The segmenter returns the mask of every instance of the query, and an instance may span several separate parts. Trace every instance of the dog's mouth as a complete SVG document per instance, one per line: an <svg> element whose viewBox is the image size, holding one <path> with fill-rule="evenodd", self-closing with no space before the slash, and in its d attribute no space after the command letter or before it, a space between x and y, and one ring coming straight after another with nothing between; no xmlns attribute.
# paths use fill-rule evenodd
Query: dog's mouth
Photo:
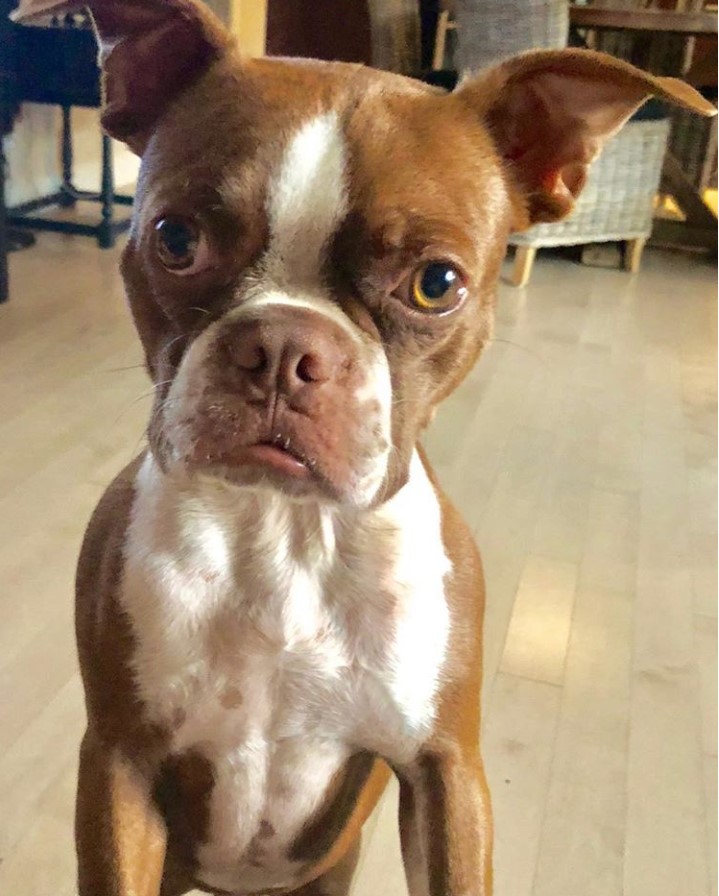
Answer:
<svg viewBox="0 0 719 896"><path fill-rule="evenodd" d="M302 413L279 399L272 408L257 405L243 397L201 383L200 393L168 406L169 413L157 428L160 452L165 447L168 468L175 466L189 476L207 476L241 487L273 489L302 501L315 499L332 503L365 504L374 495L386 470L387 446L379 413L373 404L368 411L349 396L345 401L343 395L312 408L313 413Z"/></svg>
<svg viewBox="0 0 719 896"><path fill-rule="evenodd" d="M309 478L315 465L312 460L296 449L292 444L289 438L278 435L274 439L261 441L244 449L238 459L240 464L247 462L266 467L278 473L299 479L305 479Z"/></svg>
<svg viewBox="0 0 719 896"><path fill-rule="evenodd" d="M260 439L240 443L210 429L194 440L193 448L184 459L190 470L212 474L239 485L247 485L267 483L292 493L302 494L316 489L334 491L320 470L317 461L299 445L299 439L282 430L268 436L264 433Z"/></svg>

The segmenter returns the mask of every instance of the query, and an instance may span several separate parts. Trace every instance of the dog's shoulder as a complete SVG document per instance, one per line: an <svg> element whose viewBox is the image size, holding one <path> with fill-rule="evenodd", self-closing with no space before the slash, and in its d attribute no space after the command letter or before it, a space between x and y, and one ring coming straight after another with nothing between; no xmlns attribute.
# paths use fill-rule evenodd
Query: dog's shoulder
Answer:
<svg viewBox="0 0 719 896"><path fill-rule="evenodd" d="M142 454L129 463L115 478L107 488L96 506L85 533L78 565L77 582L77 589L79 593L98 587L105 591L101 579L113 571L120 575L122 563L122 552L128 529L136 488L137 475L145 455Z"/></svg>
<svg viewBox="0 0 719 896"><path fill-rule="evenodd" d="M86 686L90 722L102 724L103 719L112 718L113 713L105 711L115 700L127 675L126 655L130 652L132 636L127 622L120 610L118 598L122 583L124 566L124 552L135 494L137 474L144 458L144 453L126 466L107 488L97 505L86 530L77 569L75 618L78 648ZM108 680L114 684L107 688Z"/></svg>

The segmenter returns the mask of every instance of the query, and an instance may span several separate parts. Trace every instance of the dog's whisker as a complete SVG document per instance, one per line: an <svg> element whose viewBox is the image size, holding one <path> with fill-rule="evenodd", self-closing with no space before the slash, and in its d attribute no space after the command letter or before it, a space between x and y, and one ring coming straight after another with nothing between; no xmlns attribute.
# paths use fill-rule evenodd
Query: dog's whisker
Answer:
<svg viewBox="0 0 719 896"><path fill-rule="evenodd" d="M143 442L145 439L149 444L149 434L147 428L142 431L142 432L135 443L130 456L130 459L136 457Z"/></svg>
<svg viewBox="0 0 719 896"><path fill-rule="evenodd" d="M102 372L107 373L124 372L128 371L141 369L145 369L146 365L143 363L139 363L139 364L124 366L123 367L109 368Z"/></svg>
<svg viewBox="0 0 719 896"><path fill-rule="evenodd" d="M161 381L152 385L152 387L141 394L131 401L131 405L136 403L148 397L153 396L158 389L173 382L172 379L166 379L168 380Z"/></svg>
<svg viewBox="0 0 719 896"><path fill-rule="evenodd" d="M154 396L157 389L169 384L173 381L169 379L154 384L148 389L133 399L124 407L120 411L112 424L114 425L121 419L123 415L135 405L141 401L149 397Z"/></svg>
<svg viewBox="0 0 719 896"><path fill-rule="evenodd" d="M171 339L164 345L162 349L165 353L169 351L172 347L174 345L178 342L185 338L186 338L185 334L179 334Z"/></svg>

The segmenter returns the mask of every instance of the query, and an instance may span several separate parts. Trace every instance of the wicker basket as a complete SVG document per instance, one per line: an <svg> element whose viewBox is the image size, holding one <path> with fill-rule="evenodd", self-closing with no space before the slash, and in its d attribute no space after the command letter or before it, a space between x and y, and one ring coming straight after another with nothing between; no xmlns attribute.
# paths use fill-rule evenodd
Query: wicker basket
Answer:
<svg viewBox="0 0 719 896"><path fill-rule="evenodd" d="M372 39L372 65L377 68L412 75L420 70L420 24L419 7L416 0L369 0L368 5L370 16Z"/></svg>
<svg viewBox="0 0 719 896"><path fill-rule="evenodd" d="M717 188L717 118L703 118L681 109L672 111L672 128L668 146L675 157L681 161L681 167L696 190L701 191L707 188Z"/></svg>
<svg viewBox="0 0 719 896"><path fill-rule="evenodd" d="M460 71L485 67L499 59L537 47L561 48L566 46L569 22L569 10L567 0L455 0L455 20L459 37L456 62Z"/></svg>
<svg viewBox="0 0 719 896"><path fill-rule="evenodd" d="M667 119L630 121L607 145L591 169L587 184L570 216L565 220L557 223L536 225L525 232L512 235L510 245L540 247L647 238L652 230L653 204L659 185L670 125Z"/></svg>

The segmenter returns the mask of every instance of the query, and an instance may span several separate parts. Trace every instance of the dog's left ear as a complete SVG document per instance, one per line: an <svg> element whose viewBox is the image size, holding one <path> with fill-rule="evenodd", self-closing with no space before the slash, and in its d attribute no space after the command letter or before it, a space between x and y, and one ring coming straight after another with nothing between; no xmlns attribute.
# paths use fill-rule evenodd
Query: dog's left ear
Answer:
<svg viewBox="0 0 719 896"><path fill-rule="evenodd" d="M607 140L616 133L637 108L652 95L706 116L715 115L717 110L688 84L673 78L653 76L609 55L592 51L571 49L535 51L510 58L460 84L454 95L472 106L484 121L525 200L527 219L514 222L517 230L539 221L554 221L568 214L586 181L589 166Z"/></svg>
<svg viewBox="0 0 719 896"><path fill-rule="evenodd" d="M99 60L102 71L103 106L101 116L103 126L110 135L124 142L138 154L142 153L152 128L174 98L203 74L214 60L218 59L232 43L232 38L220 20L199 0L21 0L20 7L11 15L15 21L23 23L41 18L75 12L87 7L91 13L100 49Z"/></svg>

